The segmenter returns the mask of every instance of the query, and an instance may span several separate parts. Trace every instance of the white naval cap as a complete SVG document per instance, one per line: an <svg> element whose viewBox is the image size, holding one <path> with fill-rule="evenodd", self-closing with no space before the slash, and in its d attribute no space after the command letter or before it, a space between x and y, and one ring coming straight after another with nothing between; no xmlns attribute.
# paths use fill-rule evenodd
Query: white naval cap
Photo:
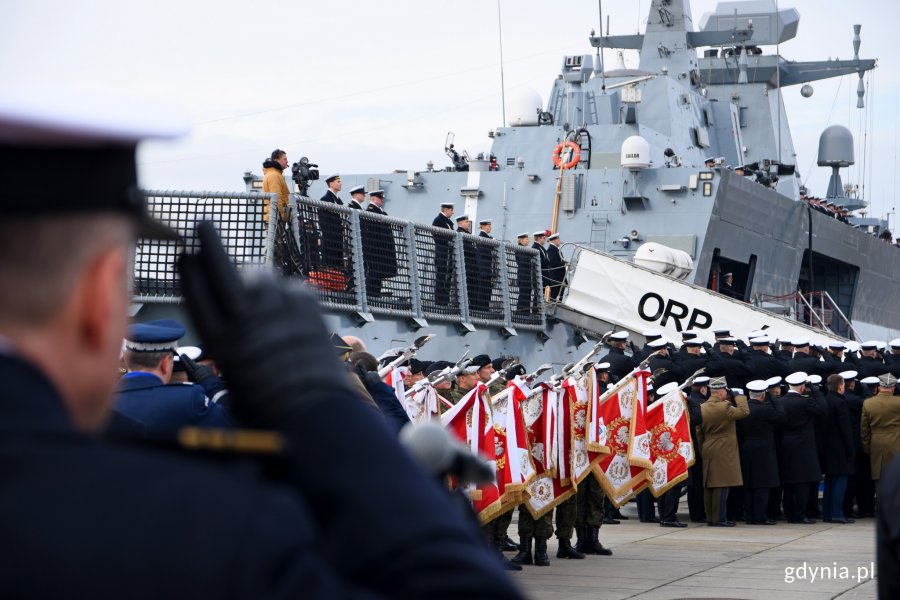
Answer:
<svg viewBox="0 0 900 600"><path fill-rule="evenodd" d="M812 374L807 377L807 382L811 384L817 384L821 383L822 379L821 375L816 374Z"/></svg>
<svg viewBox="0 0 900 600"><path fill-rule="evenodd" d="M532 234L532 237L536 238L541 237L546 237L546 233L545 230L540 230L542 231L537 231Z"/></svg>
<svg viewBox="0 0 900 600"><path fill-rule="evenodd" d="M777 386L782 382L782 377L778 376L774 376L766 380L766 383L769 388Z"/></svg>
<svg viewBox="0 0 900 600"><path fill-rule="evenodd" d="M876 376L870 376L860 380L860 382L864 384L871 385L878 384L880 379Z"/></svg>
<svg viewBox="0 0 900 600"><path fill-rule="evenodd" d="M900 349L900 338L895 338L889 342L890 347L893 348Z"/></svg>
<svg viewBox="0 0 900 600"><path fill-rule="evenodd" d="M350 189L348 193L351 195L358 194L366 194L366 189L365 185L359 185Z"/></svg>
<svg viewBox="0 0 900 600"><path fill-rule="evenodd" d="M663 331L659 329L652 329L650 330L645 330L642 334L645 338L649 340L661 337L663 336Z"/></svg>
<svg viewBox="0 0 900 600"><path fill-rule="evenodd" d="M805 347L810 345L810 341L806 338L795 338L790 344L796 348L800 348Z"/></svg>
<svg viewBox="0 0 900 600"><path fill-rule="evenodd" d="M764 335L762 336L750 338L749 342L750 342L751 346L768 345L770 342L770 338Z"/></svg>
<svg viewBox="0 0 900 600"><path fill-rule="evenodd" d="M802 385L806 383L809 377L807 373L800 371L791 374L786 377L785 380L786 383L792 386L797 386Z"/></svg>
<svg viewBox="0 0 900 600"><path fill-rule="evenodd" d="M695 378L694 377L692 384L693 385L697 386L704 385L708 385L710 378L707 376L699 376Z"/></svg>
<svg viewBox="0 0 900 600"><path fill-rule="evenodd" d="M844 343L839 341L833 341L828 344L828 348L834 350L838 350L843 351L846 347Z"/></svg>
<svg viewBox="0 0 900 600"><path fill-rule="evenodd" d="M653 348L660 348L665 347L668 343L667 339L661 337L657 339L651 341L647 343L647 346Z"/></svg>
<svg viewBox="0 0 900 600"><path fill-rule="evenodd" d="M754 380L747 383L746 386L747 389L752 392L759 393L763 392L767 390L769 386L766 380Z"/></svg>
<svg viewBox="0 0 900 600"><path fill-rule="evenodd" d="M858 376L858 372L854 370L849 370L838 373L844 380L850 380L854 379Z"/></svg>
<svg viewBox="0 0 900 600"><path fill-rule="evenodd" d="M677 389L678 389L678 382L669 382L660 387L656 392L657 396L661 397L667 395Z"/></svg>
<svg viewBox="0 0 900 600"><path fill-rule="evenodd" d="M628 339L629 335L628 331L618 331L610 334L609 339L617 341L624 341Z"/></svg>

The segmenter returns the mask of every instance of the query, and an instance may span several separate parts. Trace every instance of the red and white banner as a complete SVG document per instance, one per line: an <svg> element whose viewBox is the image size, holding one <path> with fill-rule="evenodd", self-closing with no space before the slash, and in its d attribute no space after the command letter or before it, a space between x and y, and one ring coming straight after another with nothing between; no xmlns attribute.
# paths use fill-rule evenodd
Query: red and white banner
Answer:
<svg viewBox="0 0 900 600"><path fill-rule="evenodd" d="M553 389L549 384L543 383L538 386L538 390L524 403L522 409L536 474L527 487L528 496L525 503L526 507L535 519L541 517L560 503L570 498L576 491L568 475L571 470L571 457L564 447L571 448L571 444L566 444L567 435L560 437L562 432L568 432L571 427L571 418L563 405L563 392L559 389Z"/></svg>
<svg viewBox="0 0 900 600"><path fill-rule="evenodd" d="M646 383L649 373L645 371L636 371L621 380L590 405L597 410L588 415L592 427L590 435L596 436L597 441L592 443L593 447L607 446L610 453L602 458L592 470L611 500L621 498L638 489L641 483L649 478L650 463L650 437L645 424Z"/></svg>
<svg viewBox="0 0 900 600"><path fill-rule="evenodd" d="M497 436L486 388L481 382L442 417L442 423L452 434L468 446L472 452L486 460L498 472L498 463L506 459L505 440ZM481 523L488 522L503 512L502 493L495 478L493 483L472 486L467 492L473 504L473 508Z"/></svg>
<svg viewBox="0 0 900 600"><path fill-rule="evenodd" d="M596 393L598 386L594 369L590 369L587 373L577 379L570 377L563 382L563 389L566 396L567 408L571 415L571 459L573 484L577 485L590 474L592 469L610 450L604 446L595 446L593 450L587 446L589 404L592 395Z"/></svg>
<svg viewBox="0 0 900 600"><path fill-rule="evenodd" d="M651 474L650 489L654 496L659 496L688 477L688 469L695 461L690 433L690 423L685 398L682 392L676 389L648 406L646 420L651 439L650 446L650 455L653 466Z"/></svg>
<svg viewBox="0 0 900 600"><path fill-rule="evenodd" d="M436 418L438 411L438 397L434 388L430 385L426 385L422 389L415 393L404 399L404 404L408 415L411 421L416 424L426 422Z"/></svg>
<svg viewBox="0 0 900 600"><path fill-rule="evenodd" d="M402 370L405 367L395 367L385 376L384 381L388 386L392 388L395 394L402 406L407 407L405 396L405 386L403 380L403 374Z"/></svg>

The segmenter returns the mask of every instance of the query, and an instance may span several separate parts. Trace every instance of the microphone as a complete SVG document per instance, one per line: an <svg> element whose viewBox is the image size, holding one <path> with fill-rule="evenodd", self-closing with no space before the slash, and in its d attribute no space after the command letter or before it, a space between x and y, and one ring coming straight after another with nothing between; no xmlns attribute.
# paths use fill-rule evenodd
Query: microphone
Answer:
<svg viewBox="0 0 900 600"><path fill-rule="evenodd" d="M485 484L493 482L495 478L494 469L487 462L471 453L467 447L455 439L440 425L433 423L424 423L416 425L407 425L401 430L399 438L401 443L420 465L429 473L438 477L453 475L463 483Z"/></svg>

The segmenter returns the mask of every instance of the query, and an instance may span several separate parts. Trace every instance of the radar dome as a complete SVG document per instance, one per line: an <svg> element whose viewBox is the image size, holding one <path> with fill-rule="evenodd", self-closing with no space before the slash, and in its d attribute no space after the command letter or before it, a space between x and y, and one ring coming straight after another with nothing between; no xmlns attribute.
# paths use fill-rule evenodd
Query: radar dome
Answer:
<svg viewBox="0 0 900 600"><path fill-rule="evenodd" d="M650 147L648 142L641 136L631 136L624 141L621 148L621 167L631 169L643 169L650 166Z"/></svg>
<svg viewBox="0 0 900 600"><path fill-rule="evenodd" d="M537 91L533 90L525 90L514 97L510 103L510 126L534 126L538 125L538 111L543 109L542 99Z"/></svg>
<svg viewBox="0 0 900 600"><path fill-rule="evenodd" d="M846 127L839 125L833 125L824 130L819 139L818 166L829 166L846 167L854 164L854 143L851 131Z"/></svg>

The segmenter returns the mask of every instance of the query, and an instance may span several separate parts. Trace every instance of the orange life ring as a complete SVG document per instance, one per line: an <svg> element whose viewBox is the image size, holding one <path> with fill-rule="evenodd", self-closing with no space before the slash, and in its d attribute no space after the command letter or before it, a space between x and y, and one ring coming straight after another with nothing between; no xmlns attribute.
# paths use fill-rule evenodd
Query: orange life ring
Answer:
<svg viewBox="0 0 900 600"><path fill-rule="evenodd" d="M569 141L565 142L560 142L553 151L553 161L556 167L564 170L572 168L577 165L580 159L581 148L576 143ZM561 164L561 156L566 148L572 149L572 158L567 162Z"/></svg>

